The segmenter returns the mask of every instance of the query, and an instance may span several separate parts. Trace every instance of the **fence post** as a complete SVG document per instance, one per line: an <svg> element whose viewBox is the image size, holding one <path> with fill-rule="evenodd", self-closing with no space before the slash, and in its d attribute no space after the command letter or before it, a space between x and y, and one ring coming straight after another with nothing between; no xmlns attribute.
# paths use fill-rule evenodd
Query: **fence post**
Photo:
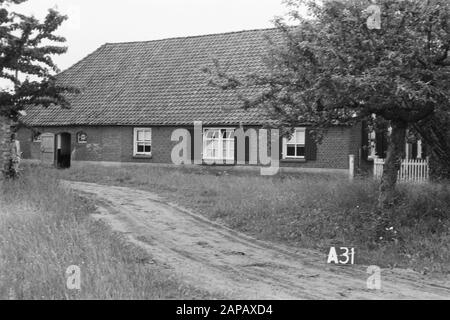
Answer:
<svg viewBox="0 0 450 320"><path fill-rule="evenodd" d="M351 182L354 178L355 170L355 156L353 155L349 155L349 179Z"/></svg>

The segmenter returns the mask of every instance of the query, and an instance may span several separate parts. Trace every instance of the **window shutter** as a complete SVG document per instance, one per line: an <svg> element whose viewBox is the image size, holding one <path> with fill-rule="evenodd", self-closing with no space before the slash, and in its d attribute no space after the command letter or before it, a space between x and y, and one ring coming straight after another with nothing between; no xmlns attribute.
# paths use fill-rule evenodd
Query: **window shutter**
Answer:
<svg viewBox="0 0 450 320"><path fill-rule="evenodd" d="M386 158L387 147L388 143L387 138L387 132L384 130L380 130L376 132L376 155L381 158Z"/></svg>
<svg viewBox="0 0 450 320"><path fill-rule="evenodd" d="M368 160L369 152L369 130L368 125L366 121L363 121L362 124L362 128L361 132L362 136L362 150L361 155L362 159L366 161Z"/></svg>
<svg viewBox="0 0 450 320"><path fill-rule="evenodd" d="M191 143L189 147L190 149L190 159L193 163L195 159L195 147L194 134L194 130L189 128L190 129L187 129L191 137Z"/></svg>
<svg viewBox="0 0 450 320"><path fill-rule="evenodd" d="M238 137L234 136L234 158L235 164L237 164L238 158L238 147L237 138Z"/></svg>
<svg viewBox="0 0 450 320"><path fill-rule="evenodd" d="M283 145L284 141L284 137L280 137L279 141L279 145L280 159L284 159L284 143Z"/></svg>
<svg viewBox="0 0 450 320"><path fill-rule="evenodd" d="M317 144L315 140L313 138L310 129L306 129L305 140L305 144L306 160L308 160L312 161L317 160Z"/></svg>

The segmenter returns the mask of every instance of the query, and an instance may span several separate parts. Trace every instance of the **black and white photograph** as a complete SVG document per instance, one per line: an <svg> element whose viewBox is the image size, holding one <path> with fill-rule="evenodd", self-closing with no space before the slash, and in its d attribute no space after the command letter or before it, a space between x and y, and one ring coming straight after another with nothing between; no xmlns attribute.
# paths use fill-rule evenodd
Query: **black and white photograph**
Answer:
<svg viewBox="0 0 450 320"><path fill-rule="evenodd" d="M277 301L289 301L292 308L303 300L450 300L450 0L0 0L0 300L134 300L171 302L159 310L162 318L189 319L275 319L283 311Z"/></svg>

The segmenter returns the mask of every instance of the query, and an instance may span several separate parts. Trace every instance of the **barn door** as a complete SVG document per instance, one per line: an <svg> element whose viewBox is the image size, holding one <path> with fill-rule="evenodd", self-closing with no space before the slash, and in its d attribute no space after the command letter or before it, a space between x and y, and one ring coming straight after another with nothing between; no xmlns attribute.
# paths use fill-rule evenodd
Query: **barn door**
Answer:
<svg viewBox="0 0 450 320"><path fill-rule="evenodd" d="M55 157L55 135L50 133L46 133L41 135L41 160L43 164L50 165L54 165Z"/></svg>

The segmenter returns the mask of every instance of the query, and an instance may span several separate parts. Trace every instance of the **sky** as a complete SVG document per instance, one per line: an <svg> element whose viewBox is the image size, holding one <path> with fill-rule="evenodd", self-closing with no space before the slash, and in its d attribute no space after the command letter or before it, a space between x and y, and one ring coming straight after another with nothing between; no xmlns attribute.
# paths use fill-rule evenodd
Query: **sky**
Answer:
<svg viewBox="0 0 450 320"><path fill-rule="evenodd" d="M287 10L280 0L113 0L30 0L18 7L22 13L33 14L42 20L48 9L56 6L61 13L67 14L69 18L59 30L58 34L67 38L68 52L62 56L54 57L59 69L64 70L80 60L103 44L109 42L120 42L154 40L173 37L187 36L273 27L272 19L276 16L283 16Z"/></svg>

